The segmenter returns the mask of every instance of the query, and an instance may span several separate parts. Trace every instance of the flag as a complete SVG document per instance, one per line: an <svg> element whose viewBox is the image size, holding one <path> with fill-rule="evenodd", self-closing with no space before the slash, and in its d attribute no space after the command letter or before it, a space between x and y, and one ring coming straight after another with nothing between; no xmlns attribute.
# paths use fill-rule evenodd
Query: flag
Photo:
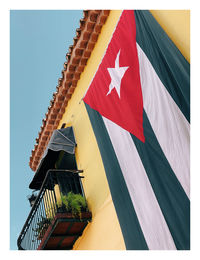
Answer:
<svg viewBox="0 0 200 260"><path fill-rule="evenodd" d="M189 64L153 17L148 11L142 11L124 10L121 15L101 63L83 99L97 140L105 170L110 190L127 250L188 250L190 246L190 178L189 174L190 160L189 148L190 144L189 122L190 118L190 68Z"/></svg>

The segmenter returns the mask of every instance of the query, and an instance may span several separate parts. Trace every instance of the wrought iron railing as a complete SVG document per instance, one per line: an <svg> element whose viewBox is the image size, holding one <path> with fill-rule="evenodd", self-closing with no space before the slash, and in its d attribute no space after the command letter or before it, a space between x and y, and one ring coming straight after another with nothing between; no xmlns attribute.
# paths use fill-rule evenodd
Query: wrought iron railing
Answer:
<svg viewBox="0 0 200 260"><path fill-rule="evenodd" d="M65 208L61 207L58 207L60 193L66 194L71 191L74 193L84 195L84 193L80 179L83 176L79 176L79 173L84 171L78 170L73 171L69 170L49 170L46 175L45 179L42 185L39 193L32 208L19 236L17 242L19 250L35 250L38 248L45 233L57 213L66 213Z"/></svg>

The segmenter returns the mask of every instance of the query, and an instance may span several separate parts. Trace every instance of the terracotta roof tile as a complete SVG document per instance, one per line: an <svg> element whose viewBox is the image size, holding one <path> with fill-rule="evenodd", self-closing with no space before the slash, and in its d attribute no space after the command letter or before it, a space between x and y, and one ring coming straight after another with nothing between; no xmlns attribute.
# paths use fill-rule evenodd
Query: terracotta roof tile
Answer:
<svg viewBox="0 0 200 260"><path fill-rule="evenodd" d="M80 27L76 31L76 35L73 39L73 45L70 45L68 53L66 55L66 61L63 66L64 68L61 72L62 77L58 79L58 85L51 101L44 119L42 121L42 125L40 131L36 140L36 144L31 152L31 155L29 163L30 168L35 172L37 168L53 131L57 128L60 121L64 113L69 100L74 92L81 74L83 72L88 60L95 45L102 28L109 14L110 10L83 10L83 17L80 21Z"/></svg>

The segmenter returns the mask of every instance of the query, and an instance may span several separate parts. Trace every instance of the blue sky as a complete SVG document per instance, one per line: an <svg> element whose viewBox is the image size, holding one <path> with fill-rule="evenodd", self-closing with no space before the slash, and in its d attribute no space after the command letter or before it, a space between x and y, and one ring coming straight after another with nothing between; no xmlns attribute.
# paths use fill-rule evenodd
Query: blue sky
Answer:
<svg viewBox="0 0 200 260"><path fill-rule="evenodd" d="M28 187L33 177L34 173L29 166L29 159L33 148L36 143L35 138L37 138L42 124L42 119L45 118L45 114L52 98L53 92L55 93L58 80L61 76L63 65L66 60L65 56L68 51L69 46L73 44L73 37L75 37L76 30L79 26L79 21L83 16L82 10L39 11L25 10L12 10L10 13L10 250L17 250L16 241L31 209L28 202L27 197L32 191Z"/></svg>

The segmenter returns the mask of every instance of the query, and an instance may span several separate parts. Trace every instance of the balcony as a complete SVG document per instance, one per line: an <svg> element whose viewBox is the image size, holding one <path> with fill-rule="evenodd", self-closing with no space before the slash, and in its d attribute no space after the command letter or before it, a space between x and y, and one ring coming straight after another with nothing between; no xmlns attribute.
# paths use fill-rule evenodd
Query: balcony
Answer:
<svg viewBox="0 0 200 260"><path fill-rule="evenodd" d="M75 242L82 233L89 221L91 221L92 216L88 209L81 182L82 176L79 176L80 170L76 170L72 171L68 170L49 170L46 175L37 197L34 203L17 241L19 250L68 250L72 249ZM80 212L74 211L72 207L71 208L69 198L73 202L73 198L78 198L86 204L80 204L77 208Z"/></svg>

